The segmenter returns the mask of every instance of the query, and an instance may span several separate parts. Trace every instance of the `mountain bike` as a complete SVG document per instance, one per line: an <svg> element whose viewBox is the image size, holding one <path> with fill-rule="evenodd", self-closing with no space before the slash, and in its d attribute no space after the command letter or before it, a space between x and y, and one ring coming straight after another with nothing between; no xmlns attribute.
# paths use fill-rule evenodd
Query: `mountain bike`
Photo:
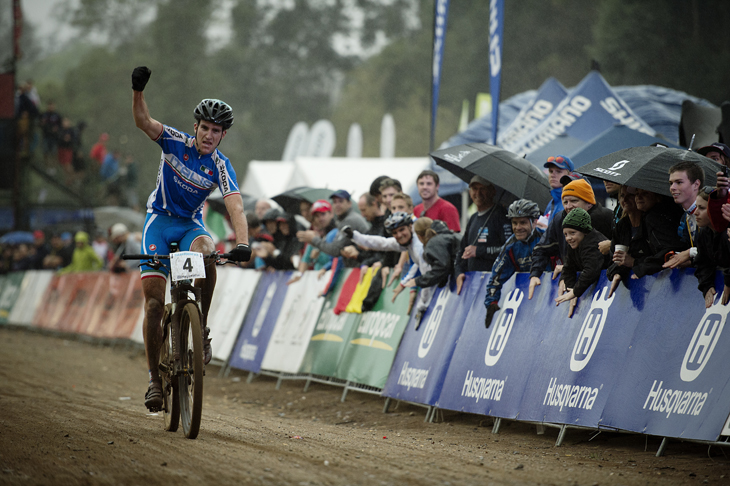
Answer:
<svg viewBox="0 0 730 486"><path fill-rule="evenodd" d="M190 439L195 439L199 432L202 412L204 361L201 297L201 290L193 286L194 278L205 278L204 260L214 259L216 265L235 262L220 260L230 255L215 252L207 255L196 252L179 252L177 244L171 244L170 255L151 255L147 254L121 255L124 260L150 260L145 264L156 269L164 267L170 271L170 292L171 302L165 305L162 321L163 339L160 351L158 366L160 377L162 381L163 401L162 409L165 421L165 430L173 432L177 431L181 417L184 435ZM168 260L170 264L165 264L162 260Z"/></svg>

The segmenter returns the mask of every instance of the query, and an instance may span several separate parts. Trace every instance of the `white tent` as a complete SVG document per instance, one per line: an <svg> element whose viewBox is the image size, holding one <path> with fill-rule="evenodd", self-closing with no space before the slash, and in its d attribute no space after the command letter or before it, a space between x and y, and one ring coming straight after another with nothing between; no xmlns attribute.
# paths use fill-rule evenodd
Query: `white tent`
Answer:
<svg viewBox="0 0 730 486"><path fill-rule="evenodd" d="M268 199L283 192L289 188L288 183L291 178L294 171L295 163L288 161L251 161L248 166L245 178L240 188L241 192L249 195L258 199L264 198Z"/></svg>
<svg viewBox="0 0 730 486"><path fill-rule="evenodd" d="M415 182L416 178L421 171L430 168L430 161L429 157L411 158L324 158L298 157L295 162L295 166L286 189L290 189L302 186L307 186L337 190L343 189L349 192L355 202L362 193L369 192L370 186L374 179L383 175L399 180L406 191Z"/></svg>

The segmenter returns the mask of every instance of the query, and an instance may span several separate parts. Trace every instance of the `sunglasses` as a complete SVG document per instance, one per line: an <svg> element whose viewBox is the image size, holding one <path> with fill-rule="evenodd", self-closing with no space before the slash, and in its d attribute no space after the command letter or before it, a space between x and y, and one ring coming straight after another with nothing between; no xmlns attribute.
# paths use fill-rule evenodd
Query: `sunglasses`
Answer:
<svg viewBox="0 0 730 486"><path fill-rule="evenodd" d="M548 157L547 162L548 163L555 163L562 164L564 161L565 163L565 158L560 156L556 157L554 156Z"/></svg>

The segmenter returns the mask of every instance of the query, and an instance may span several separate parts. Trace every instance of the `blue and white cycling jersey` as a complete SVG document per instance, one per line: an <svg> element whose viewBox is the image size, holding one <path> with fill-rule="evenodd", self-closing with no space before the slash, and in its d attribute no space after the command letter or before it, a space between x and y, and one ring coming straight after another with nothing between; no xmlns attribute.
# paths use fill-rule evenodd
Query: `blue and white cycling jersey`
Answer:
<svg viewBox="0 0 730 486"><path fill-rule="evenodd" d="M147 212L193 219L202 223L202 210L206 199L215 188L219 187L224 198L231 195L240 194L235 173L228 159L216 149L209 155L200 155L195 146L195 137L163 124L163 130L155 141L162 149L161 161L158 172L156 188L150 195L147 202Z"/></svg>

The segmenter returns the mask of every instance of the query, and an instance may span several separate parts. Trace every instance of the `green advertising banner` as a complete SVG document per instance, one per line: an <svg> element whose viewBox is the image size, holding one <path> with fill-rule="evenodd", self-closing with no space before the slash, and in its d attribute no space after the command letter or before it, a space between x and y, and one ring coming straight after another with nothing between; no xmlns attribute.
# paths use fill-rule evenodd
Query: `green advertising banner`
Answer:
<svg viewBox="0 0 730 486"><path fill-rule="evenodd" d="M409 292L405 291L398 296L395 303L391 302L393 288L398 284L397 280L390 288L384 290L373 310L362 314L351 336L335 374L336 378L381 389L385 384L399 344L409 320L408 310Z"/></svg>
<svg viewBox="0 0 730 486"><path fill-rule="evenodd" d="M21 286L25 273L23 272L14 272L1 277L0 278L0 323L8 323L8 317L19 296Z"/></svg>
<svg viewBox="0 0 730 486"><path fill-rule="evenodd" d="M335 289L327 296L321 313L311 338L299 372L330 377L334 376L338 364L352 335L361 315L343 312L336 316L333 311L341 291L342 285L346 281L351 269L346 269L340 277Z"/></svg>

